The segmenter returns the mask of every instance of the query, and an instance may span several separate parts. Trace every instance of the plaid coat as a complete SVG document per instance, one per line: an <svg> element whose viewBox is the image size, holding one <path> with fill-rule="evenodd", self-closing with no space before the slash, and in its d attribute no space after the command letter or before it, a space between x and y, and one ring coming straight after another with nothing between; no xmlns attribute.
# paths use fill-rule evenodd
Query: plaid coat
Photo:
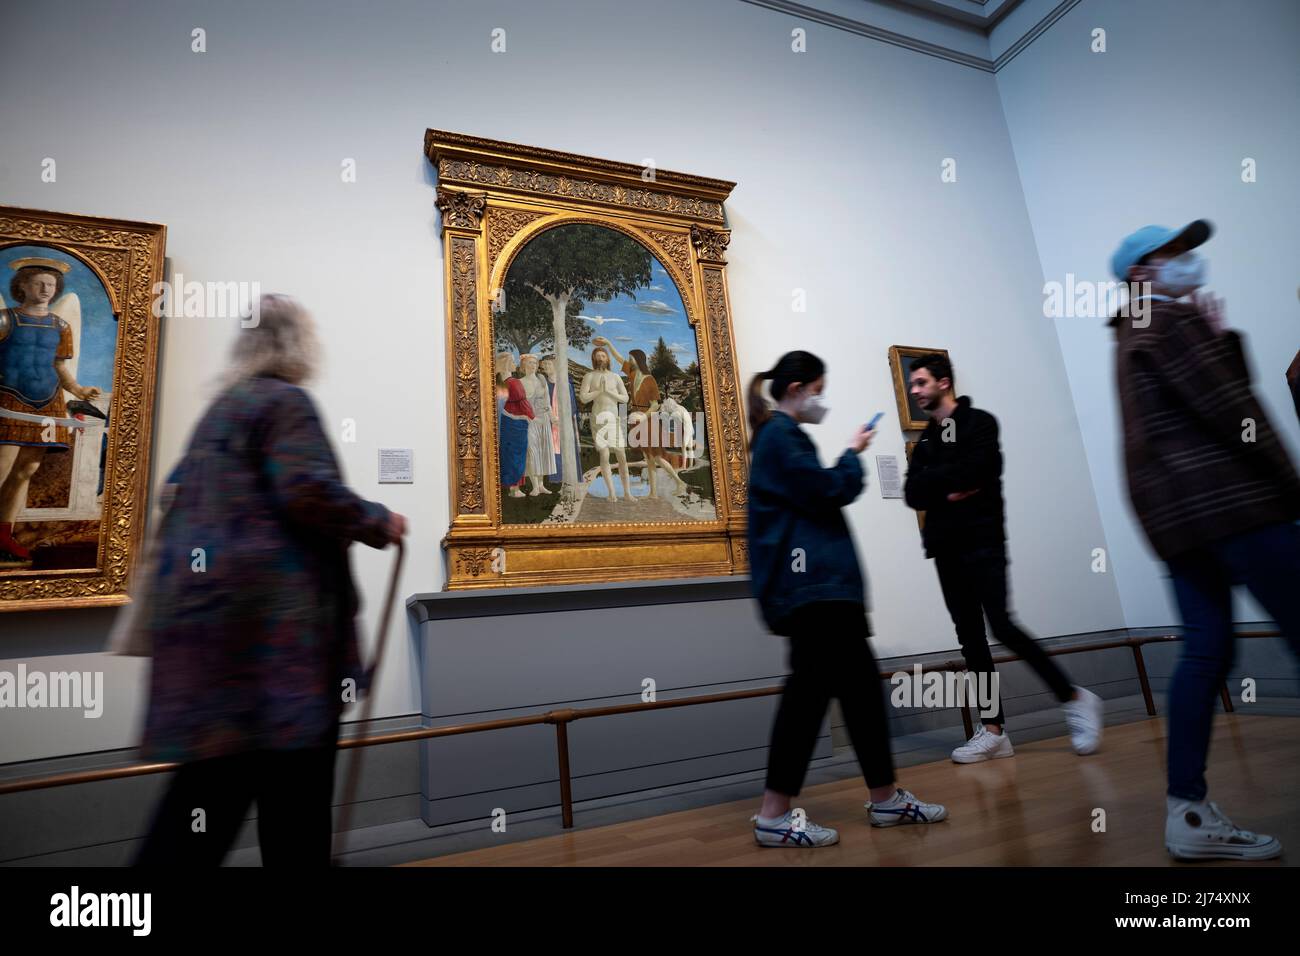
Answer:
<svg viewBox="0 0 1300 956"><path fill-rule="evenodd" d="M1113 324L1117 334L1116 371L1124 434L1124 456L1131 502L1155 552L1165 560L1229 535L1300 518L1300 478L1253 392L1239 334L1229 330L1217 335L1195 305L1188 302L1152 300L1148 326L1139 329L1126 317ZM1246 440L1251 422L1254 426L1253 441Z"/></svg>
<svg viewBox="0 0 1300 956"><path fill-rule="evenodd" d="M152 685L141 752L148 759L183 762L262 748L300 748L333 743L343 702L342 681L351 676L363 687L354 618L359 606L349 564L348 547L353 539L377 548L385 546L389 512L383 505L362 499L345 486L313 401L303 389L275 377L258 377L233 385L216 398L203 416L174 475L175 494L160 525L146 602L138 622L153 650Z"/></svg>

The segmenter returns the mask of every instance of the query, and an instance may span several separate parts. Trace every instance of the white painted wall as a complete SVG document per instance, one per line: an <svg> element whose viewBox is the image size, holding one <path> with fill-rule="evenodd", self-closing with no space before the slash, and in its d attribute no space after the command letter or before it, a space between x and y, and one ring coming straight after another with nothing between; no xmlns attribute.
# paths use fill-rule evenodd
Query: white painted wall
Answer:
<svg viewBox="0 0 1300 956"><path fill-rule="evenodd" d="M955 357L959 386L1002 421L1015 601L1025 625L1042 636L1119 626L1123 620L1114 578L1089 572L1089 552L1106 542L1056 331L1040 312L1042 270L995 79L988 73L811 23L808 54L790 53L791 17L733 0L514 3L100 3L53 0L8 11L0 46L9 134L0 143L0 190L7 203L167 223L170 268L191 280L250 281L303 298L320 319L330 368L315 392L332 433L344 417L357 419L358 441L336 446L351 484L408 515L412 528L401 596L442 587L439 542L448 525L442 266L432 173L419 147L428 126L735 180L729 272L738 354L744 382L790 348L807 348L828 358L831 414L811 431L830 462L855 424L884 409L881 437L868 453L872 485L850 511L871 584L877 652L882 656L956 646L932 567L922 556L914 516L900 501L880 499L873 455L904 454L887 364L890 344L947 346ZM160 473L175 461L210 395L203 384L221 368L230 333L211 322L166 321L155 450ZM0 735L0 763L134 744L147 671L137 661L108 663L111 704L92 731L83 719L27 721ZM0 616L0 667L84 668L106 632L109 615L51 612ZM376 715L410 714L419 708L412 649L399 630L383 667ZM418 479L412 487L376 484L376 448L413 446ZM372 628L391 557L360 546L353 551ZM350 156L359 164L357 184L340 182L340 163ZM190 30L207 29L208 53L190 52ZM506 29L507 53L490 53L490 30ZM58 160L58 183L40 182L40 162ZM940 183L940 162L957 159L958 182ZM808 313L791 312L794 289L807 290Z"/></svg>
<svg viewBox="0 0 1300 956"><path fill-rule="evenodd" d="M1300 246L1300 181L1295 174L1300 137L1300 9L1295 0L1249 0L1230 9L1213 0L1084 0L996 74L1045 279L1065 282L1065 275L1110 280L1109 259L1123 236L1148 223L1173 225L1208 217L1219 231L1202 249L1209 261L1209 287L1225 298L1228 323L1243 333L1258 395L1297 462L1300 429L1283 374L1300 344L1296 262ZM1128 626L1162 626L1179 621L1163 571L1130 509L1123 473L1122 438L1113 379L1113 337L1102 321L1069 318L1039 320L1056 326ZM1239 595L1238 620L1263 620L1269 617L1252 599ZM1036 18L1055 5L1049 0L1030 0L1011 17ZM1249 156L1257 161L1258 181L1242 183L1242 160ZM1094 28L1106 29L1106 52L1089 51ZM993 48L1006 45L994 30Z"/></svg>

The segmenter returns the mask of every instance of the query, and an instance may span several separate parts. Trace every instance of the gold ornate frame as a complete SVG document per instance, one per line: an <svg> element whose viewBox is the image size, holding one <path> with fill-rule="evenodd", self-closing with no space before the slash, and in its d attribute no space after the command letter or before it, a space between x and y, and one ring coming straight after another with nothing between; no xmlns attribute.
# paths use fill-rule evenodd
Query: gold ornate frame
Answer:
<svg viewBox="0 0 1300 956"><path fill-rule="evenodd" d="M29 244L48 245L81 260L102 281L119 322L109 420L104 499L96 567L87 569L7 571L0 575L0 611L120 605L128 602L126 583L142 541L146 514L159 324L152 314L155 283L162 280L166 229L164 225L0 206L0 248Z"/></svg>
<svg viewBox="0 0 1300 956"><path fill-rule="evenodd" d="M451 526L442 543L447 559L446 590L734 574L748 571L745 535L748 457L743 398L734 353L724 254L729 238L722 205L735 183L662 170L648 176L640 166L430 129L424 139L424 152L437 171L437 207L441 212L446 293ZM492 289L499 288L516 253L534 236L560 223L589 222L620 230L642 243L658 258L677 285L696 335L715 496L716 520L555 526L502 525L501 517L495 391L493 371Z"/></svg>

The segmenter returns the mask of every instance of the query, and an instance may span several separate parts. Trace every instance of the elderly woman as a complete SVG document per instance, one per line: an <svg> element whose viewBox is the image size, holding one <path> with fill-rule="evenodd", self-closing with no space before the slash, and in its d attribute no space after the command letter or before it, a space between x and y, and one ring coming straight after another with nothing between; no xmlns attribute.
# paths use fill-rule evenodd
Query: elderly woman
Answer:
<svg viewBox="0 0 1300 956"><path fill-rule="evenodd" d="M316 372L318 351L313 321L303 307L287 296L262 296L258 323L239 330L222 390L201 418L173 478L175 486L159 530L138 627L155 660L141 755L147 759L180 763L136 863L218 865L234 841L251 803L256 802L263 865L325 865L329 863L334 766L341 709L364 688L354 618L359 605L347 554L352 540L380 549L405 534L405 519L382 505L359 497L345 486L313 400L301 386Z"/></svg>

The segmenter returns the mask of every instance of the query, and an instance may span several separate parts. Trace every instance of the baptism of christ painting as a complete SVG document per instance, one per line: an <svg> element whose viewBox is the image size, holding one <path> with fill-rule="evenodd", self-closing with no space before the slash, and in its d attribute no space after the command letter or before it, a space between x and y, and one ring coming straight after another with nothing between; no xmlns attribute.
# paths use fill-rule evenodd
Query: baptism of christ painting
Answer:
<svg viewBox="0 0 1300 956"><path fill-rule="evenodd" d="M695 332L673 279L649 249L618 229L580 222L544 230L522 248L510 266L493 318L502 524L546 524L711 521L717 518Z"/></svg>

